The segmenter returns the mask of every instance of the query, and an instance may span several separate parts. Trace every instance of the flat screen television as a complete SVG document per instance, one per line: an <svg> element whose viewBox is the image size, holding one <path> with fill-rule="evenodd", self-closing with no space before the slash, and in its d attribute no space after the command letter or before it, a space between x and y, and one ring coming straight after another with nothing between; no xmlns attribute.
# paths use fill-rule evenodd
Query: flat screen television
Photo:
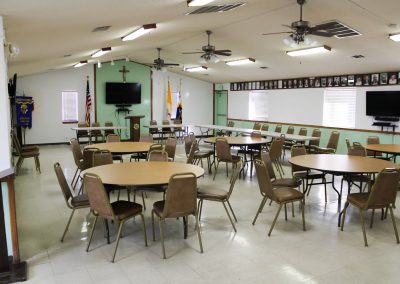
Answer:
<svg viewBox="0 0 400 284"><path fill-rule="evenodd" d="M400 91L366 91L366 115L371 116L400 117Z"/></svg>
<svg viewBox="0 0 400 284"><path fill-rule="evenodd" d="M106 104L126 105L135 104L141 104L141 83L124 83L110 82L106 82Z"/></svg>

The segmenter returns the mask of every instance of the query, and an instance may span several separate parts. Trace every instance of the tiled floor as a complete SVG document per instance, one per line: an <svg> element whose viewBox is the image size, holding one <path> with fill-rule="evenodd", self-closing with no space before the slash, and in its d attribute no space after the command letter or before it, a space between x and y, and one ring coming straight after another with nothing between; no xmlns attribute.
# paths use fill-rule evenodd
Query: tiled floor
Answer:
<svg viewBox="0 0 400 284"><path fill-rule="evenodd" d="M314 187L306 200L306 232L301 230L301 216L297 205L295 218L290 217L286 223L282 213L270 238L267 233L277 208L274 204L270 206L266 205L255 226L250 225L262 198L255 177L238 180L231 198L232 205L238 219L236 235L220 203L204 202L202 225L204 253L200 254L193 219L190 219L188 240L182 238L182 223L177 220L167 220L166 243L167 260L163 260L157 227L157 242L151 241L151 212L148 208L145 214L150 246L145 248L139 219L127 222L114 264L110 262L114 248L115 226L111 225L112 243L108 246L103 236L102 226L98 223L89 254L85 250L89 226L93 220L86 209L76 211L64 243L59 241L71 211L66 206L54 174L53 165L56 161L60 162L69 181L75 170L72 154L66 145L58 146L44 146L40 148L41 156L42 174L36 174L32 158L26 160L16 181L16 195L21 257L29 263L29 283L199 283L364 283L399 283L400 273L399 265L400 247L396 242L390 218L382 222L377 216L373 229L367 228L369 247L364 247L358 212L351 207L342 233L337 226L337 196L329 189L328 204L324 203L323 189ZM222 166L215 181L208 174L198 180L199 186L209 183L228 188L228 182ZM148 194L147 205L151 208L152 202L161 198L159 194ZM178 144L177 161L184 161L183 146ZM395 210L396 219L399 226L400 212ZM290 169L286 165L285 174L290 175Z"/></svg>

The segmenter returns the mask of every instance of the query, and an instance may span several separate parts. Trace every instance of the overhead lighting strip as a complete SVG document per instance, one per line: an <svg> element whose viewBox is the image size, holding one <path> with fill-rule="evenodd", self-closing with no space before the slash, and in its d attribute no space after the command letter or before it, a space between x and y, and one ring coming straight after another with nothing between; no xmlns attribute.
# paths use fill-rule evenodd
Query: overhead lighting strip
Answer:
<svg viewBox="0 0 400 284"><path fill-rule="evenodd" d="M121 38L123 40L121 41L126 41L133 40L149 32L157 27L155 23L151 24L144 25L127 35Z"/></svg>
<svg viewBox="0 0 400 284"><path fill-rule="evenodd" d="M305 49L289 51L286 52L287 55L295 57L296 56L303 56L317 54L330 52L331 51L331 47L324 45L325 46L314 47Z"/></svg>

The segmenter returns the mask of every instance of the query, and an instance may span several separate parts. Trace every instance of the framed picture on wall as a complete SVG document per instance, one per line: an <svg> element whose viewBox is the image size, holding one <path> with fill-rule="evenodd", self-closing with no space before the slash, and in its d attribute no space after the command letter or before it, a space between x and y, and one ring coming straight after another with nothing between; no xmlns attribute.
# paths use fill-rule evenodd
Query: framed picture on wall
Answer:
<svg viewBox="0 0 400 284"><path fill-rule="evenodd" d="M378 85L379 83L379 74L377 73L373 74L371 76L371 85Z"/></svg>
<svg viewBox="0 0 400 284"><path fill-rule="evenodd" d="M340 78L341 77L338 76L334 77L334 81L333 84L335 87L340 86Z"/></svg>
<svg viewBox="0 0 400 284"><path fill-rule="evenodd" d="M370 75L368 74L364 74L363 77L363 85L366 86L370 85Z"/></svg>
<svg viewBox="0 0 400 284"><path fill-rule="evenodd" d="M290 88L291 90L293 82L290 78L288 81L288 88Z"/></svg>
<svg viewBox="0 0 400 284"><path fill-rule="evenodd" d="M358 86L362 86L362 82L363 84L362 79L362 75L356 75L355 78L355 85Z"/></svg>
<svg viewBox="0 0 400 284"><path fill-rule="evenodd" d="M321 87L326 87L327 83L326 79L327 78L323 77L319 80L321 80Z"/></svg>
<svg viewBox="0 0 400 284"><path fill-rule="evenodd" d="M303 84L304 88L308 88L309 86L309 82L308 78L304 78Z"/></svg>
<svg viewBox="0 0 400 284"><path fill-rule="evenodd" d="M353 75L348 75L347 80L347 81L348 86L354 86L355 81L354 80L355 76Z"/></svg>
<svg viewBox="0 0 400 284"><path fill-rule="evenodd" d="M320 82L320 78L316 78L315 81L315 82L314 86L318 88L319 86L320 88L321 83Z"/></svg>
<svg viewBox="0 0 400 284"><path fill-rule="evenodd" d="M274 81L274 89L275 87L275 82L276 82L277 86L276 84L277 88L281 89L282 87L282 80L280 80L276 81Z"/></svg>
<svg viewBox="0 0 400 284"><path fill-rule="evenodd" d="M328 77L327 80L327 87L332 87L333 85L333 77Z"/></svg>
<svg viewBox="0 0 400 284"><path fill-rule="evenodd" d="M299 88L303 88L303 79L299 78L301 79L298 79L298 86Z"/></svg>
<svg viewBox="0 0 400 284"><path fill-rule="evenodd" d="M297 88L297 79L293 79L293 88Z"/></svg>
<svg viewBox="0 0 400 284"><path fill-rule="evenodd" d="M388 73L380 73L380 84L382 85L386 85L388 82Z"/></svg>
<svg viewBox="0 0 400 284"><path fill-rule="evenodd" d="M309 78L309 84L308 84L310 88L314 87L315 82L315 78L314 77L310 77L312 78Z"/></svg>
<svg viewBox="0 0 400 284"><path fill-rule="evenodd" d="M340 82L340 86L347 86L347 76L341 76Z"/></svg>
<svg viewBox="0 0 400 284"><path fill-rule="evenodd" d="M287 80L282 80L282 88L285 89L287 88Z"/></svg>
<svg viewBox="0 0 400 284"><path fill-rule="evenodd" d="M397 84L398 77L396 76L399 74L395 73L389 73L389 78L388 83L391 85Z"/></svg>
<svg viewBox="0 0 400 284"><path fill-rule="evenodd" d="M274 89L274 82L273 81L269 81L269 89Z"/></svg>

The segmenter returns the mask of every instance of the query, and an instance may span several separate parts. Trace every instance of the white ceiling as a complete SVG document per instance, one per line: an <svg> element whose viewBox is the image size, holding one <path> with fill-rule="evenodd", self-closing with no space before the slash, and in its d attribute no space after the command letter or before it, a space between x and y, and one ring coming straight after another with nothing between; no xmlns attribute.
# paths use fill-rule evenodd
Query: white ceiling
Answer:
<svg viewBox="0 0 400 284"><path fill-rule="evenodd" d="M256 59L256 63L246 66L228 66L222 62L208 65L209 69L204 74L183 72L187 75L212 82L230 82L326 75L362 73L400 70L400 43L396 43L388 39L388 34L400 32L400 0L308 0L304 7L304 19L315 25L335 19L362 33L362 36L344 39L315 37L320 43L332 47L332 53L300 58L293 58L286 55L285 51L290 50L281 42L285 35L261 36L262 33L276 32L288 30L281 24L288 24L299 19L299 7L295 0L244 0L246 5L225 13L214 13L184 16L184 14L196 8L186 6L186 0L36 0L32 1L20 0L0 0L0 12L4 18L7 41L17 43L21 51L18 56L9 58L9 74L24 75L45 72L49 70L68 68L82 59L94 63L90 56L95 50L109 46L113 48L112 52L100 58L103 62L128 57L133 61L143 63L152 62L157 56L156 47L162 47L161 57L167 62L183 64L181 67L169 68L172 72L183 73L182 67L199 66L197 62L199 55L185 55L181 52L199 50L207 41L205 30L212 30L211 43L218 49L232 49L231 59L251 57ZM120 38L140 26L148 23L157 23L157 28L148 34L133 41L122 42ZM112 25L108 31L92 33L94 27ZM212 4L237 3L241 0L219 0ZM353 59L351 55L363 54L365 59ZM268 69L259 69L266 65Z"/></svg>

